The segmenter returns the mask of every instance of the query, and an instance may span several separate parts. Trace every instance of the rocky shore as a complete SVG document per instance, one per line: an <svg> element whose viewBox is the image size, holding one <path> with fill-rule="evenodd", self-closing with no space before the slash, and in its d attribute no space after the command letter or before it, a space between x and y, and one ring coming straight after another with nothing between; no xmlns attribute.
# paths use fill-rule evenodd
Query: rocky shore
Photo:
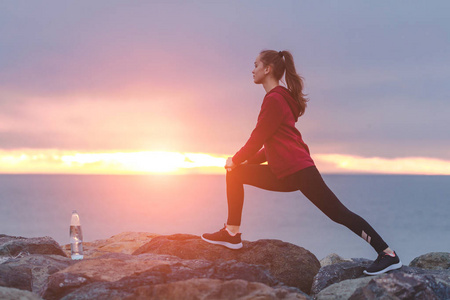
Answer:
<svg viewBox="0 0 450 300"><path fill-rule="evenodd" d="M335 254L330 255L320 261L309 251L301 247L278 240L260 240L253 242L244 241L244 247L239 250L230 250L221 246L206 244L198 236L183 234L165 236L146 233L125 232L107 239L84 243L85 255L84 260L74 261L69 258L70 245L61 246L50 237L28 238L0 235L0 299L450 299L450 252L436 252L425 254L413 260L410 265L383 275L368 277L361 272L372 261L362 258L344 259Z"/></svg>

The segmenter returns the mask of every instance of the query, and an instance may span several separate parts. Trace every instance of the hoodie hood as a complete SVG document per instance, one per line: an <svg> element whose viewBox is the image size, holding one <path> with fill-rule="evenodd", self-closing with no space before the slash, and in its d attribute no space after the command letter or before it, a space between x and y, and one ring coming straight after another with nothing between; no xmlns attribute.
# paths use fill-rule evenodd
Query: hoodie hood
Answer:
<svg viewBox="0 0 450 300"><path fill-rule="evenodd" d="M299 115L300 111L300 106L298 102L292 97L288 89L282 86L277 86L267 93L267 95L271 94L272 93L277 93L283 96L284 100L285 99L289 106L294 116L295 121L297 122L298 120Z"/></svg>

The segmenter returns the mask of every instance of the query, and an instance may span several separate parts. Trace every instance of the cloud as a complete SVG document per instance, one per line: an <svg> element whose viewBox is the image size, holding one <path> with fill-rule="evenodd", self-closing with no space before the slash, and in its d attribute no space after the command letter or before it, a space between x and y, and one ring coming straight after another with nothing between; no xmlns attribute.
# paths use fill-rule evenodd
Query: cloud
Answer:
<svg viewBox="0 0 450 300"><path fill-rule="evenodd" d="M319 154L315 156L319 165L321 162L325 165L332 166L338 172L363 173L399 174L411 174L434 175L450 175L450 160L445 160L422 157L402 157L391 159L376 157L364 157L335 154Z"/></svg>
<svg viewBox="0 0 450 300"><path fill-rule="evenodd" d="M15 174L26 173L53 174L51 173L68 174L133 174L166 173L177 174L192 173L224 174L225 156L207 154L203 153L186 153L155 151L133 152L93 152L83 153L72 151L65 151L50 149L33 150L27 149L22 150L0 151L0 173L11 173Z"/></svg>
<svg viewBox="0 0 450 300"><path fill-rule="evenodd" d="M66 151L51 149L16 149L18 150L0 151L0 173L57 173L80 174L135 174L158 173L187 174L197 173L218 174L224 174L224 166L227 155L223 155L208 153L190 153L158 151L118 152L94 152ZM422 157L402 157L391 159L376 157L365 157L335 154L318 154L313 157L322 173L358 173L391 174L438 175L450 175L450 160L444 160Z"/></svg>
<svg viewBox="0 0 450 300"><path fill-rule="evenodd" d="M450 72L442 62L450 60L448 2L442 1L405 6L386 2L339 4L329 2L267 1L229 1L225 2L185 1L159 1L123 3L119 1L84 1L70 2L50 1L10 3L5 1L0 4L0 45L0 144L2 148L51 148L87 150L161 150L221 153L236 151L244 144L254 126L264 93L260 86L253 86L251 78L252 63L258 52L265 48L292 50L296 61L297 69L306 79L306 89L311 99L308 110L298 126L314 153L349 153L353 155L393 157L404 155L449 158L448 117L450 113L448 80Z"/></svg>

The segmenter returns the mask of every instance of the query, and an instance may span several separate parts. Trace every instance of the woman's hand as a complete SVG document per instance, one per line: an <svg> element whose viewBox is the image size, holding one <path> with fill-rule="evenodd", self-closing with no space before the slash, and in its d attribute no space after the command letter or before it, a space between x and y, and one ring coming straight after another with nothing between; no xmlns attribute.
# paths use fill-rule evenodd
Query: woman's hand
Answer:
<svg viewBox="0 0 450 300"><path fill-rule="evenodd" d="M231 171L238 166L239 165L237 165L233 162L232 157L228 157L228 158L226 162L225 168L227 171ZM243 162L243 163L240 164L245 164L248 162L246 161Z"/></svg>
<svg viewBox="0 0 450 300"><path fill-rule="evenodd" d="M227 161L226 162L225 168L227 171L231 171L236 167L238 166L232 161L232 157L228 157Z"/></svg>

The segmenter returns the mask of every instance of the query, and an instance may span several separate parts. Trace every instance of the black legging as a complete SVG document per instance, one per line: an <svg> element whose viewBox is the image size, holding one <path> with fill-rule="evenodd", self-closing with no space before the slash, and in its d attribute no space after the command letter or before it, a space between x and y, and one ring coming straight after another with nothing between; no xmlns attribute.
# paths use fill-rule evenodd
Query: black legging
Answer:
<svg viewBox="0 0 450 300"><path fill-rule="evenodd" d="M244 184L250 185L271 191L288 192L299 190L317 207L332 220L347 227L356 234L365 240L379 253L388 247L388 246L375 230L362 218L345 207L328 187L323 180L319 172L315 166L306 168L284 178L280 180L273 174L268 165L245 164L239 166L231 171L227 172L226 181L227 185L228 217L227 224L240 226L244 199Z"/></svg>

